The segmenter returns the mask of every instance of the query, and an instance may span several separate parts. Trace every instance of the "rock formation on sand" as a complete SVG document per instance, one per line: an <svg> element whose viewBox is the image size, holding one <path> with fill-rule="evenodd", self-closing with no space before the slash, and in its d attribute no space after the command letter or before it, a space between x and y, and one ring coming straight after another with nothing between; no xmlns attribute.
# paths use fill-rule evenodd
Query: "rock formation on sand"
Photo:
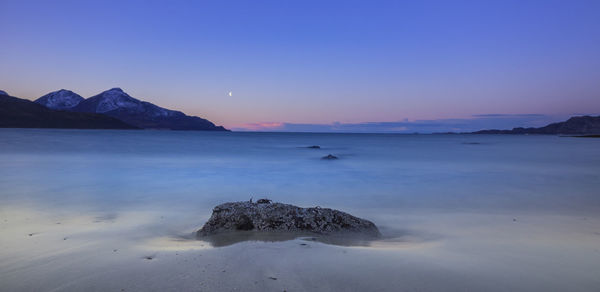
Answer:
<svg viewBox="0 0 600 292"><path fill-rule="evenodd" d="M262 199L255 202L250 201L225 203L215 207L211 217L197 233L199 237L217 234L229 231L246 230L273 232L292 232L326 234L354 234L367 237L380 237L380 232L374 223L337 210L317 207L311 208L303 208L292 205L280 203L274 203L266 199Z"/></svg>

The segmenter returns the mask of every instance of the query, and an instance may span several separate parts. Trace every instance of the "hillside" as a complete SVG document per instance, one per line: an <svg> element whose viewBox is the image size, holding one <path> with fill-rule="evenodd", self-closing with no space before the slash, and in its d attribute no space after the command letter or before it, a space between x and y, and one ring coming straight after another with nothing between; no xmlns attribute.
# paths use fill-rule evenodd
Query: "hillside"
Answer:
<svg viewBox="0 0 600 292"><path fill-rule="evenodd" d="M7 94L0 94L0 128L60 128L83 129L139 129L112 117L99 114L59 111L50 109L30 101L10 96Z"/></svg>

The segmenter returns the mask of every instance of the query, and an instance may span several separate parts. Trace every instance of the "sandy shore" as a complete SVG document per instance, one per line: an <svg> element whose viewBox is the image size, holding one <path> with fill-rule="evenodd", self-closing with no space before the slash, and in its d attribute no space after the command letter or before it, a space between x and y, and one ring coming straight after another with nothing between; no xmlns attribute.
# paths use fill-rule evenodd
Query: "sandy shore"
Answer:
<svg viewBox="0 0 600 292"><path fill-rule="evenodd" d="M114 214L59 214L40 210L17 208L2 208L0 215L0 290L5 291L519 291L593 291L600 286L600 222L598 218L572 216L438 213L419 213L377 218L387 239L373 242L368 246L339 246L298 238L285 241L247 241L216 248L205 242L185 237L193 232L194 224L175 217L148 210ZM403 226L396 229L389 226Z"/></svg>

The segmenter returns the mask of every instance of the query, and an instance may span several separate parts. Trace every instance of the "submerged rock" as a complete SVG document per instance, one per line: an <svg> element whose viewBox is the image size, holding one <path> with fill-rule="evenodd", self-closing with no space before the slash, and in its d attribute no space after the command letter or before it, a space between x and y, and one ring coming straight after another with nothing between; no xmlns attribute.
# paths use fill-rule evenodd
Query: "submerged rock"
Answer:
<svg viewBox="0 0 600 292"><path fill-rule="evenodd" d="M198 237L213 235L229 231L243 231L292 232L326 234L354 234L367 237L379 237L380 233L375 224L367 220L356 217L344 212L327 208L316 207L312 208L303 208L292 205L280 203L273 203L265 198L253 203L249 201L224 203L215 207L211 217L197 233Z"/></svg>
<svg viewBox="0 0 600 292"><path fill-rule="evenodd" d="M339 158L331 154L328 154L328 155L321 158L321 159L328 160L334 160Z"/></svg>

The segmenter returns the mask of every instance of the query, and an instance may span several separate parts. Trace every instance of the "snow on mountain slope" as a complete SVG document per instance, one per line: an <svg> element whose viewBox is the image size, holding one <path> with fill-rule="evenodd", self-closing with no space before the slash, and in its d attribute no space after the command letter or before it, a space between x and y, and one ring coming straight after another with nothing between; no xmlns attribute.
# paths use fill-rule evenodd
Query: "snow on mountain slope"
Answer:
<svg viewBox="0 0 600 292"><path fill-rule="evenodd" d="M221 126L217 126L208 120L194 116L187 116L183 112L171 110L160 107L148 102L142 101L132 97L119 88L112 88L92 97L85 99L71 91L62 89L58 91L50 93L39 98L35 102L44 106L50 109L75 112L100 114L115 118L135 127L146 129L196 130L215 131L228 131Z"/></svg>
<svg viewBox="0 0 600 292"><path fill-rule="evenodd" d="M160 107L148 102L142 101L132 97L119 88L113 88L97 95L84 100L70 110L80 112L99 113L114 117L134 126L147 129L197 130L222 131L228 131L222 127L215 125L208 120L193 116L188 116L181 112L167 109Z"/></svg>
<svg viewBox="0 0 600 292"><path fill-rule="evenodd" d="M44 106L51 109L60 110L66 110L71 109L77 105L85 99L77 94L69 90L62 89L57 91L49 93L39 98L35 102Z"/></svg>
<svg viewBox="0 0 600 292"><path fill-rule="evenodd" d="M153 117L161 117L178 116L183 115L183 113L162 108L150 103L141 101L130 96L121 89L119 88L113 88L97 95L89 98L83 102L76 108L73 110L100 113L105 113L116 110L125 111L134 114L144 114Z"/></svg>

